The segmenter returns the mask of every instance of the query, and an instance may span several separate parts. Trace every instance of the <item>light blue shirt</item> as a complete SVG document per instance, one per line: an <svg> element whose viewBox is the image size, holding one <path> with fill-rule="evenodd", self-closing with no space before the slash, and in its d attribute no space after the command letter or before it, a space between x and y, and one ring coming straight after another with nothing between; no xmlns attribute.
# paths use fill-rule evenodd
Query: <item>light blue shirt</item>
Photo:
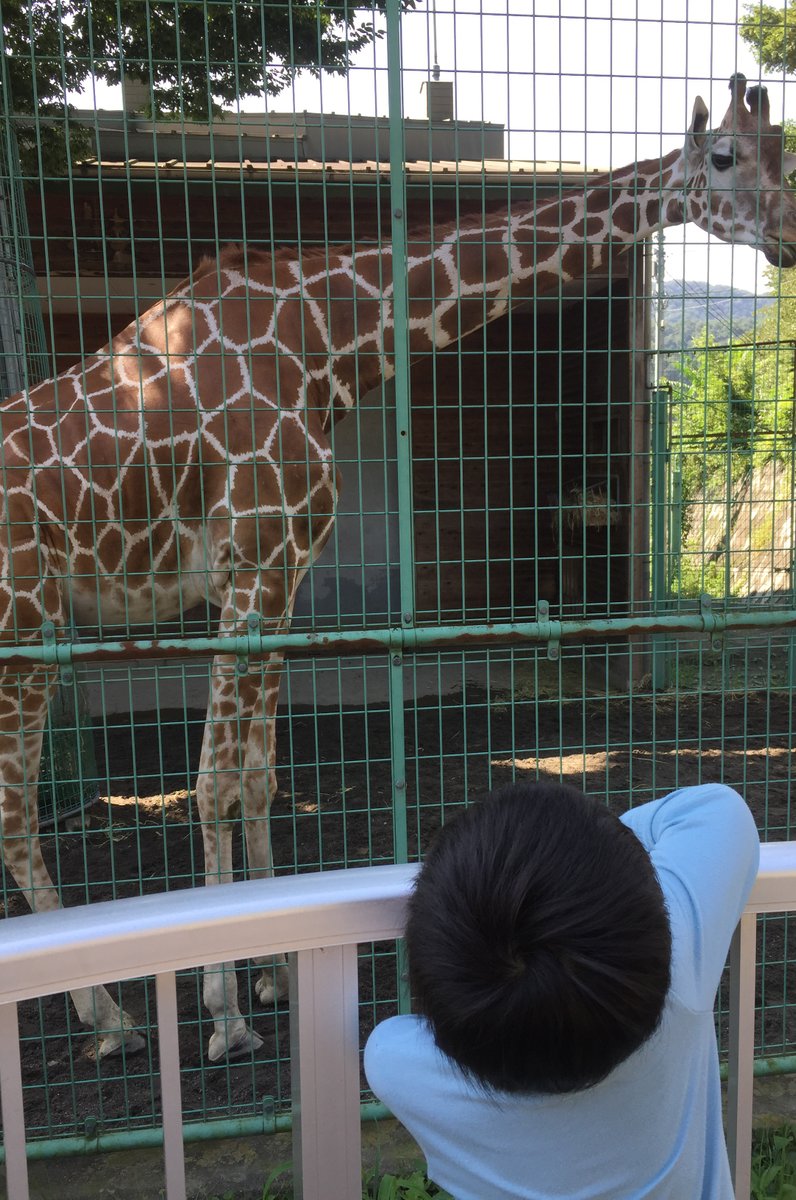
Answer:
<svg viewBox="0 0 796 1200"><path fill-rule="evenodd" d="M732 935L757 874L760 847L754 821L742 797L722 784L684 788L622 816L650 853L666 899L672 929L672 982L660 1027L646 1043L597 1086L577 1094L487 1097L472 1086L437 1048L423 1019L400 1015L376 1027L365 1049L365 1071L371 1088L413 1135L426 1156L429 1177L460 1200L732 1200L733 1195L722 1122L719 1070L713 1004Z"/></svg>

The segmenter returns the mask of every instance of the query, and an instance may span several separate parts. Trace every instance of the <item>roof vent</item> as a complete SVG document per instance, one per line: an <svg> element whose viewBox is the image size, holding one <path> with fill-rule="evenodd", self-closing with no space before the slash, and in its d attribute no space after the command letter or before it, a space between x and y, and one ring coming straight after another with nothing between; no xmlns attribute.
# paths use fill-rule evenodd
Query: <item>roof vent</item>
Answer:
<svg viewBox="0 0 796 1200"><path fill-rule="evenodd" d="M452 120L454 115L453 81L429 80L422 84L426 89L427 114L429 122L433 124Z"/></svg>
<svg viewBox="0 0 796 1200"><path fill-rule="evenodd" d="M143 113L152 110L152 102L151 85L149 79L140 80L125 74L122 81L123 110L128 113Z"/></svg>

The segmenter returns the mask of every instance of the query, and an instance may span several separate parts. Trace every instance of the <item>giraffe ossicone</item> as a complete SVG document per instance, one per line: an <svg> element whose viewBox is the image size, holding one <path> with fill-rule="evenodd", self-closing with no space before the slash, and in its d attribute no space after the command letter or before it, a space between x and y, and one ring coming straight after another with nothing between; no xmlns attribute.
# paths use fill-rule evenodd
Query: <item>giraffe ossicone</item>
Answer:
<svg viewBox="0 0 796 1200"><path fill-rule="evenodd" d="M4 644L39 642L44 622L112 627L173 619L200 601L218 606L220 632L244 632L252 616L264 632L282 631L289 622L298 585L332 529L339 481L332 454L330 423L391 373L395 338L408 336L412 356L452 343L526 299L558 292L564 284L606 266L610 256L662 227L693 221L722 240L753 245L779 266L796 264L796 199L785 181L796 161L784 153L782 128L771 124L766 90L733 76L731 105L718 127L709 131L707 108L697 99L684 145L657 159L631 164L539 205L516 205L408 236L409 330L394 329L391 246L267 254L250 247L226 249L89 359L0 406L4 486L0 524L0 635ZM215 659L196 792L203 833L206 883L214 885L233 878L232 832L242 816L250 875L272 874L267 812L276 790L274 724L282 658L274 653L242 676L232 656ZM4 864L35 910L52 909L61 903L41 855L34 793L47 708L56 681L52 667L0 670L0 810ZM262 1043L240 1015L233 962L205 973L204 1000L214 1020L210 1059L248 1052ZM81 1022L96 1030L101 1055L138 1047L143 1041L103 986L72 993ZM256 992L265 1003L286 988L286 967L266 962Z"/></svg>

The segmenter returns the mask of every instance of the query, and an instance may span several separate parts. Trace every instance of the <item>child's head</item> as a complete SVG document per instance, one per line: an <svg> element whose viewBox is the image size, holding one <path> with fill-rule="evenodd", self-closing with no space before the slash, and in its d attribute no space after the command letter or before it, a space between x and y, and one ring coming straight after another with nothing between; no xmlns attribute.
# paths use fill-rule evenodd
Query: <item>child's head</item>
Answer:
<svg viewBox="0 0 796 1200"><path fill-rule="evenodd" d="M419 1012L429 1020L438 1047L478 1082L502 1091L551 1093L581 1090L598 1082L647 1040L659 1024L670 979L671 936L663 895L648 854L634 834L603 806L572 788L550 782L507 786L444 825L422 868L410 903L406 934L410 981Z"/></svg>

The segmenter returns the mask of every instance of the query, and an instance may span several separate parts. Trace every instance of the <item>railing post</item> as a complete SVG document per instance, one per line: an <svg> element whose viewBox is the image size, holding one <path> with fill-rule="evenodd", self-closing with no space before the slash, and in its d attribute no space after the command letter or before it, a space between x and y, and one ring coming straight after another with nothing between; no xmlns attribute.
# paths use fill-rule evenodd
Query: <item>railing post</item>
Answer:
<svg viewBox="0 0 796 1200"><path fill-rule="evenodd" d="M751 1163L754 1066L756 926L756 915L747 911L741 918L732 940L730 952L729 1031L727 1110L727 1140L730 1165L736 1200L748 1200L751 1187Z"/></svg>
<svg viewBox="0 0 796 1200"><path fill-rule="evenodd" d="M163 1129L164 1141L164 1163L167 1200L185 1200L186 1190L178 1034L178 1013L175 972L165 972L156 975L156 987Z"/></svg>
<svg viewBox="0 0 796 1200"><path fill-rule="evenodd" d="M362 1200L357 945L300 951L290 956L290 1008L294 1183L295 1200Z"/></svg>
<svg viewBox="0 0 796 1200"><path fill-rule="evenodd" d="M0 1004L0 1110L2 1117L5 1155L6 1188L8 1200L29 1200L29 1188L27 1166L18 1018L16 1003Z"/></svg>

